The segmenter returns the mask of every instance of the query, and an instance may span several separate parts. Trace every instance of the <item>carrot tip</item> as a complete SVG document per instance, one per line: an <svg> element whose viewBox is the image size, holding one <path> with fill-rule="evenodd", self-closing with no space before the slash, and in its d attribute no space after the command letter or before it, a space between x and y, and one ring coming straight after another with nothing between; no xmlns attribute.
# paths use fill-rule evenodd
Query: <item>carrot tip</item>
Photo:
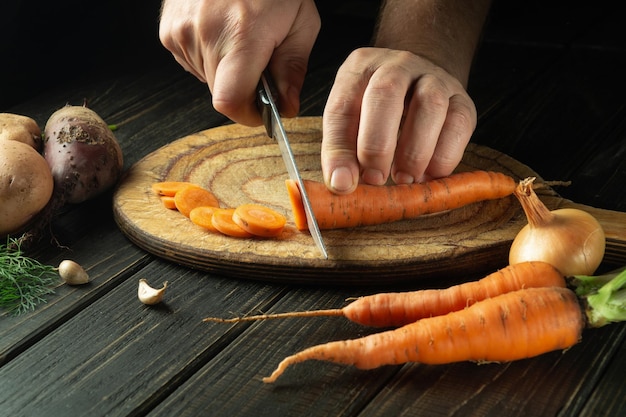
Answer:
<svg viewBox="0 0 626 417"><path fill-rule="evenodd" d="M283 368L279 366L270 376L264 377L262 379L263 382L269 384L274 383L283 372L284 370Z"/></svg>

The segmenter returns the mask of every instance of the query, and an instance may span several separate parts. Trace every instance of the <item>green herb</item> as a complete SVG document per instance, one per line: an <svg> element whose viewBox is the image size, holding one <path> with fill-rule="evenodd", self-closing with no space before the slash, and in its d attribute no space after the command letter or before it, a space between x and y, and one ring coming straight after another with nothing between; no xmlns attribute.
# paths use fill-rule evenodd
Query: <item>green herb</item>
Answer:
<svg viewBox="0 0 626 417"><path fill-rule="evenodd" d="M45 296L54 293L54 287L61 281L55 268L43 264L22 254L19 240L9 238L6 245L0 245L0 307L15 315L19 315L32 310L40 303L46 301Z"/></svg>
<svg viewBox="0 0 626 417"><path fill-rule="evenodd" d="M626 266L615 271L599 276L575 276L571 282L578 296L586 300L588 306L587 311L587 315L589 322L592 327L599 327L609 323L626 321Z"/></svg>

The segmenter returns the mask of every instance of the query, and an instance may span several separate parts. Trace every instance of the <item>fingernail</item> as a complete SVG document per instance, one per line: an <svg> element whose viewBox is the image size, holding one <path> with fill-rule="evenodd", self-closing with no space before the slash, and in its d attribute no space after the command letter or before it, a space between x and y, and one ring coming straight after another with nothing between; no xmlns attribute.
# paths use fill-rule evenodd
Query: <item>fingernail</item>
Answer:
<svg viewBox="0 0 626 417"><path fill-rule="evenodd" d="M351 171L346 167L337 167L331 175L330 184L331 188L338 192L344 192L348 191L352 188L353 184L353 180Z"/></svg>
<svg viewBox="0 0 626 417"><path fill-rule="evenodd" d="M373 169L367 169L363 172L362 177L364 182L369 184L378 185L384 185L385 181L383 173L379 170Z"/></svg>
<svg viewBox="0 0 626 417"><path fill-rule="evenodd" d="M413 176L405 172L399 172L397 173L396 173L394 181L398 184L410 184L414 183L415 179Z"/></svg>

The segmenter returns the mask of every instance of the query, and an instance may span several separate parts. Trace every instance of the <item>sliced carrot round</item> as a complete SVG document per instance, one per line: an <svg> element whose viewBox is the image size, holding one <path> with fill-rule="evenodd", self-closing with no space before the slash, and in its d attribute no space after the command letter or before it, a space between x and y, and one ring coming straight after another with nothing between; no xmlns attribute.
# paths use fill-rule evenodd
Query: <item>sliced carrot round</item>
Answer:
<svg viewBox="0 0 626 417"><path fill-rule="evenodd" d="M233 214L236 209L228 208L217 208L213 213L211 221L213 226L219 231L224 234L233 237L246 238L254 236L242 228L233 221Z"/></svg>
<svg viewBox="0 0 626 417"><path fill-rule="evenodd" d="M151 187L154 192L160 195L173 197L177 192L184 188L188 186L199 186L190 182L180 181L164 181L160 182L153 183Z"/></svg>
<svg viewBox="0 0 626 417"><path fill-rule="evenodd" d="M163 195L160 197L161 201L165 207L172 210L176 210L177 209L175 203L174 196Z"/></svg>
<svg viewBox="0 0 626 417"><path fill-rule="evenodd" d="M174 197L177 209L184 215L188 217L192 209L196 207L205 206L219 207L219 203L216 197L209 191L200 187L191 185L183 188L177 192Z"/></svg>
<svg viewBox="0 0 626 417"><path fill-rule="evenodd" d="M287 188L288 194L294 217L294 221L298 230L303 231L308 229L308 224L300 190L296 182L288 178L285 183Z"/></svg>
<svg viewBox="0 0 626 417"><path fill-rule="evenodd" d="M235 223L248 232L254 235L262 237L274 237L279 235L282 231L286 223L286 217L269 207L257 204L243 204L235 209L232 218Z"/></svg>
<svg viewBox="0 0 626 417"><path fill-rule="evenodd" d="M213 232L218 232L218 230L213 226L212 221L213 213L219 208L208 206L200 206L193 208L190 212L189 217L192 222L197 225L209 230Z"/></svg>

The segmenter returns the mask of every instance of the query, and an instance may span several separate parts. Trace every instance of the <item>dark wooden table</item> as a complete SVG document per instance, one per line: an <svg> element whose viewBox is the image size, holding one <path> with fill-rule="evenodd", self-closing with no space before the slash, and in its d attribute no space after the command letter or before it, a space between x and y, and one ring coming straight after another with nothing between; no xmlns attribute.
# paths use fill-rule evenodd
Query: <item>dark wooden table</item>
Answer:
<svg viewBox="0 0 626 417"><path fill-rule="evenodd" d="M411 364L366 371L323 363L305 363L292 368L273 386L260 382L283 357L311 345L338 339L355 337L371 331L336 318L302 319L229 325L202 323L203 316L340 307L347 297L393 289L382 284L376 288L300 286L239 279L197 271L156 258L130 243L115 225L111 208L111 194L68 209L55 219L52 231L62 248L45 239L33 249L32 256L51 265L70 257L85 266L94 281L83 287L61 287L33 312L19 317L0 315L0 415L5 416L371 416L555 416L613 416L625 415L626 327L619 324L585 332L582 342L570 349L512 363L480 365L466 363L438 366ZM474 70L470 88L479 110L479 125L472 141L511 155L548 179L571 180L572 186L558 189L559 194L578 203L626 212L626 107L625 49L620 13L606 6L565 2L496 2ZM229 122L212 109L207 89L177 66L158 44L155 24L158 5L148 12L125 5L124 21L145 22L142 41L146 46L134 54L119 51L84 66L70 60L43 60L39 69L25 69L32 82L21 97L7 82L2 110L29 115L43 125L50 114L65 103L80 104L84 100L106 120L119 126L116 135L124 151L126 167L174 139ZM320 115L337 66L353 46L367 44L376 2L357 1L324 7L324 24L303 93L302 115ZM155 283L168 280L171 288L165 304L151 308L138 303L136 292L140 277ZM73 76L43 83L59 65L73 65L66 68ZM425 282L417 278L410 288L445 286L453 282ZM42 36L37 51L43 54L51 41ZM354 27L346 34L338 24ZM467 279L477 278L469 270Z"/></svg>

